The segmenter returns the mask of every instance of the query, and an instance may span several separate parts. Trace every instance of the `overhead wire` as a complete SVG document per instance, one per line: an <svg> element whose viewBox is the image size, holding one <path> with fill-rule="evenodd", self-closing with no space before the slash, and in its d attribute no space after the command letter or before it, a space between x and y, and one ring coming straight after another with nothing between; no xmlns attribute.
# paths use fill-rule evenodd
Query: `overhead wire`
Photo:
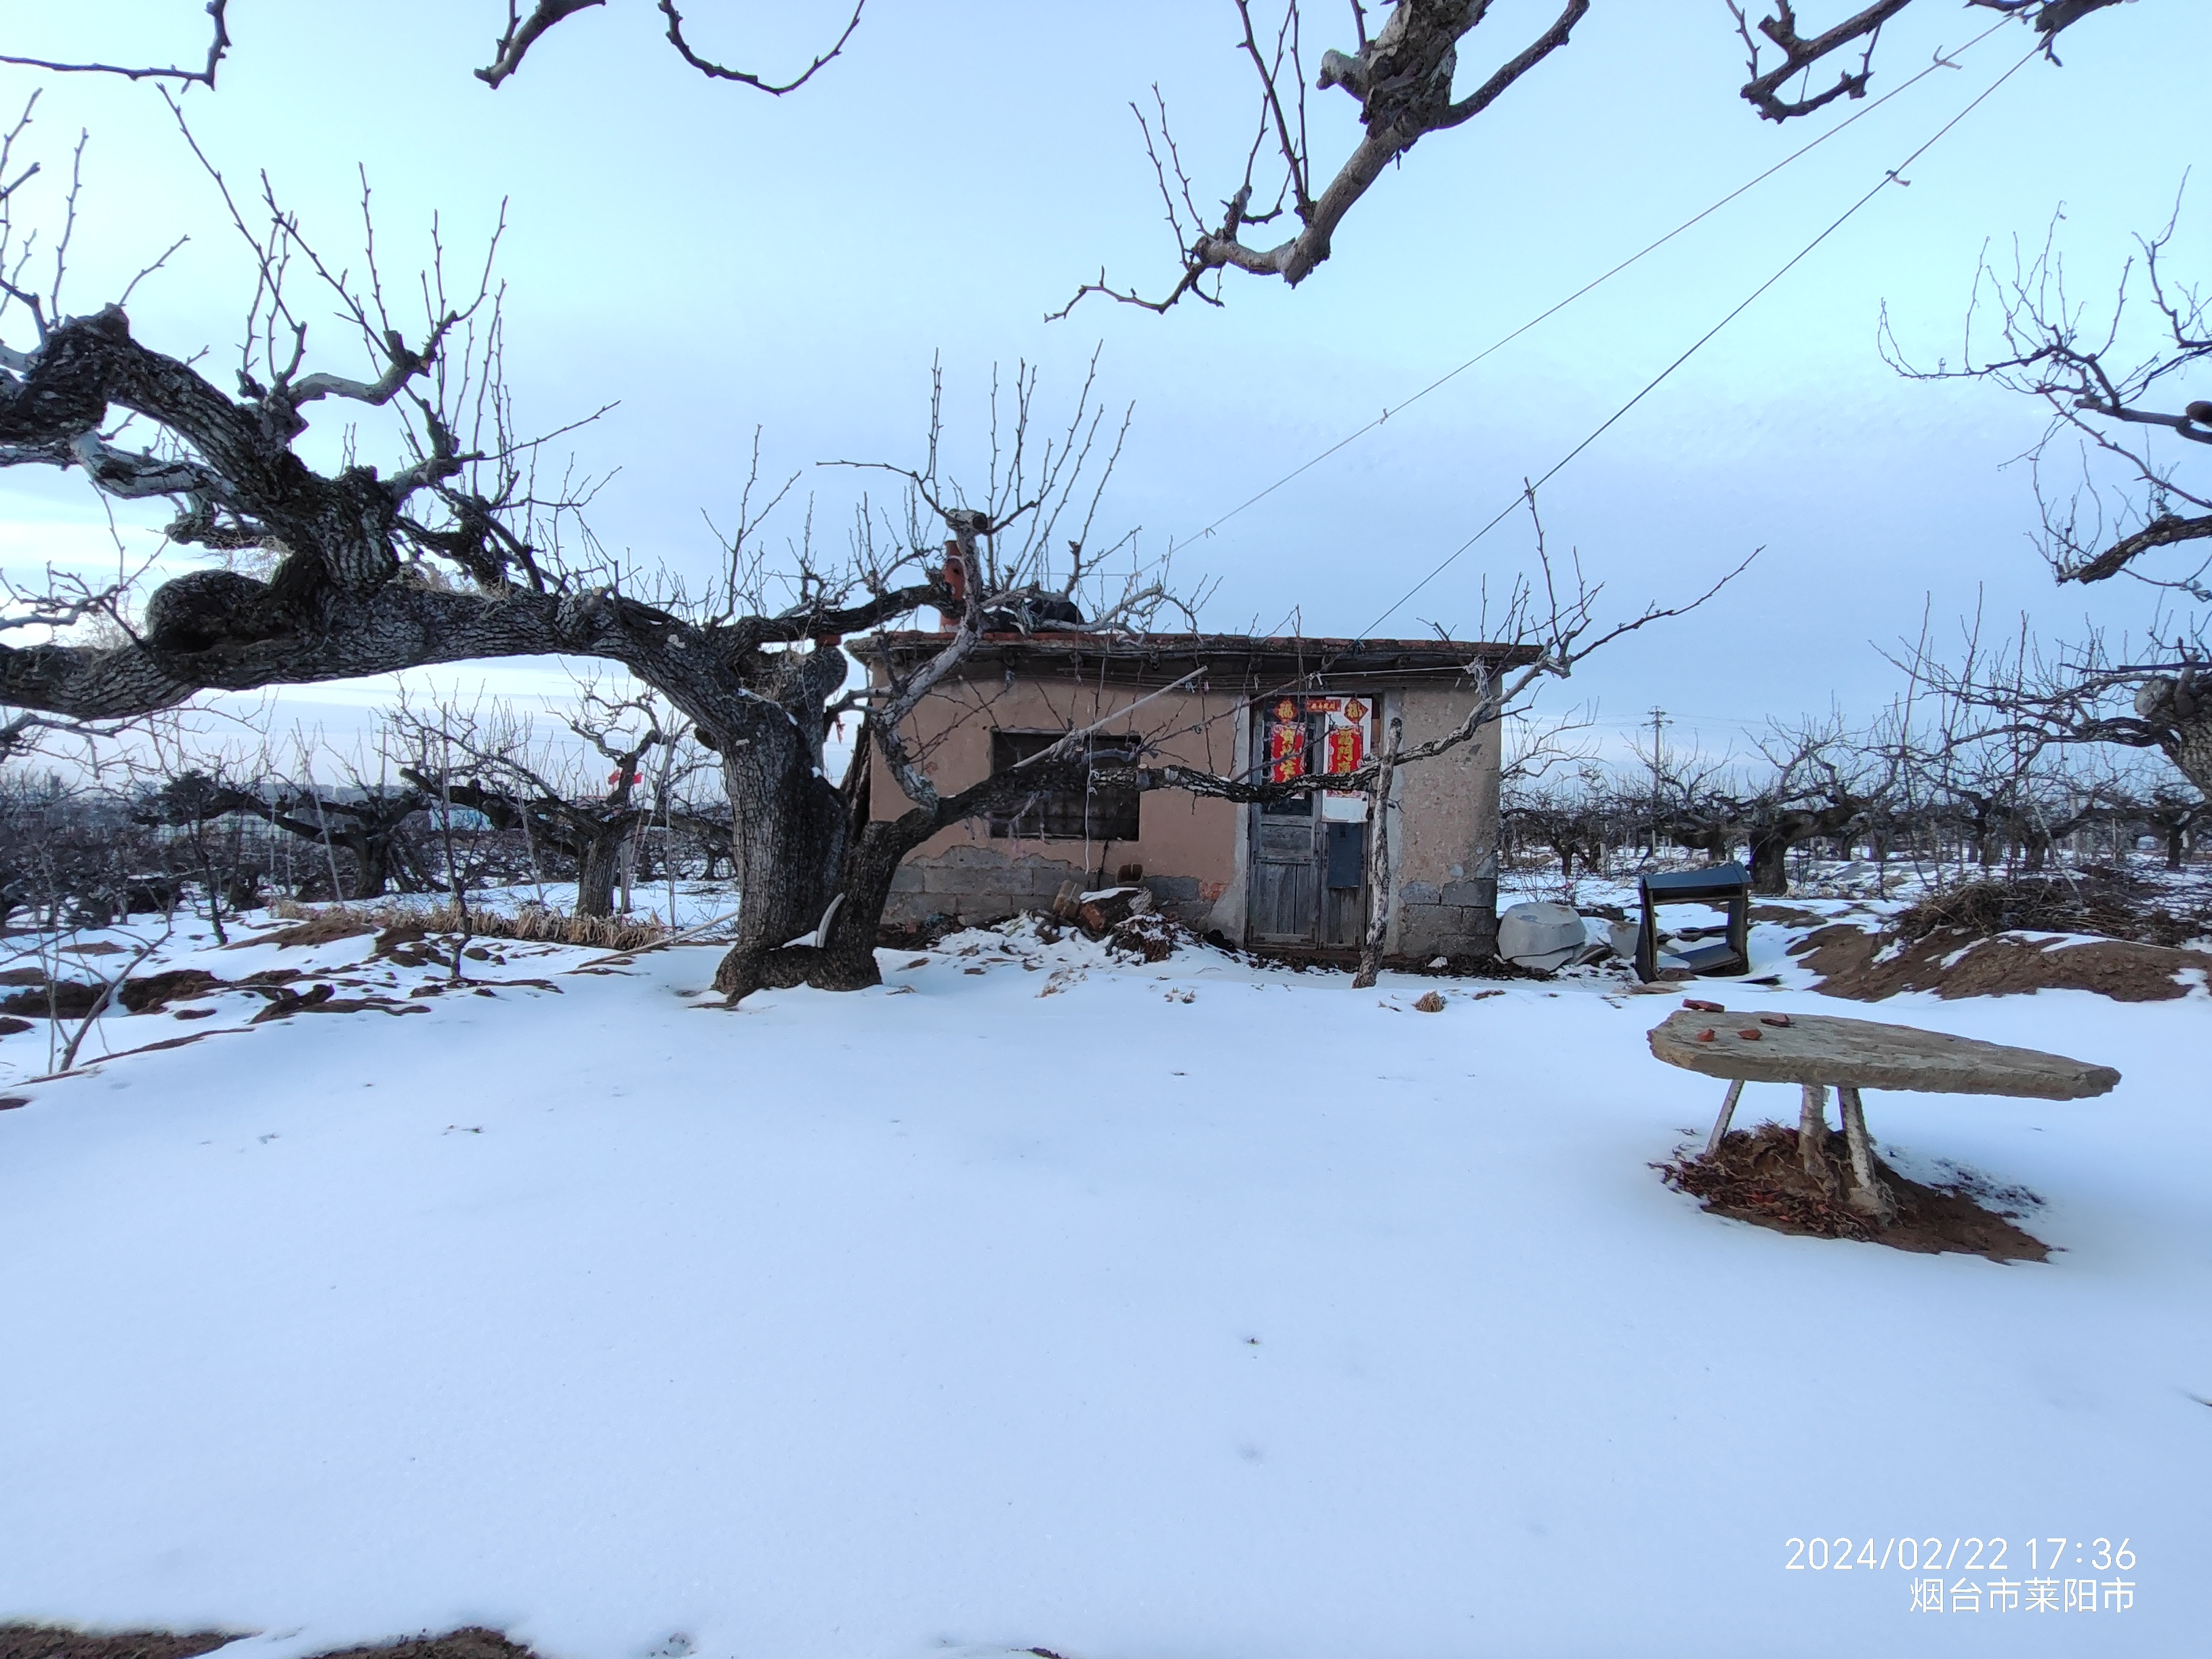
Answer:
<svg viewBox="0 0 2212 1659"><path fill-rule="evenodd" d="M1891 184L1899 182L1903 173L1998 90L2042 50L2039 44L2024 54L1894 167L1886 169L1881 179L1851 204L1535 481L1526 483L1505 506L1366 626L1352 642L1375 638L1374 629L1401 608L1632 410ZM1278 689L1287 690L1293 681ZM1986 39L1990 30L1975 39Z"/></svg>
<svg viewBox="0 0 2212 1659"><path fill-rule="evenodd" d="M1228 521L1360 439L1522 336L1626 270L1937 71L1957 64L1957 60L2008 23L2003 18L1950 54L1940 55L1925 68L1705 207L1571 293L1532 317L1379 416L1299 465L1176 545L1185 545L1213 534Z"/></svg>
<svg viewBox="0 0 2212 1659"><path fill-rule="evenodd" d="M1504 507L1370 623L1361 634L1365 637L1411 600L1619 422L1887 188L1901 180L1901 175L2043 50L2039 43L2027 52L1894 167L1886 169L1882 178L1583 439L1539 477L1526 483Z"/></svg>
<svg viewBox="0 0 2212 1659"><path fill-rule="evenodd" d="M1402 607L1510 514L1542 483L1547 483L1831 236L2018 72L2042 49L2040 44L2027 52L1862 196L1650 381L1625 403L1534 483L1528 483L1506 506L1363 629L1359 638L1373 638L1373 629ZM1601 286L1941 68L1955 66L1958 58L2004 27L2008 18L1992 25L1951 54L1940 56L1925 69L1575 291L1395 406L1270 484L1187 539L1194 542L1326 459L1537 325Z"/></svg>

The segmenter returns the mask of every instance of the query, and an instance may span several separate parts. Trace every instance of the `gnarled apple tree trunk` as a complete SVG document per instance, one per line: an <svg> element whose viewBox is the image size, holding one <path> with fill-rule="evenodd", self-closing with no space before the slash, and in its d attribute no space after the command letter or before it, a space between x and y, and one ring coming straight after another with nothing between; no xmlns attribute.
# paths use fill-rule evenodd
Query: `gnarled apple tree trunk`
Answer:
<svg viewBox="0 0 2212 1659"><path fill-rule="evenodd" d="M614 896L621 846L629 827L626 823L601 824L583 837L577 849L577 895L574 910L575 916L599 919L614 915Z"/></svg>
<svg viewBox="0 0 2212 1659"><path fill-rule="evenodd" d="M733 811L732 854L741 900L737 939L718 969L714 985L735 1001L756 989L806 982L812 958L783 948L816 930L836 893L849 830L844 802L812 765L797 764L780 750L798 738L770 732L753 745L725 758L724 774Z"/></svg>
<svg viewBox="0 0 2212 1659"><path fill-rule="evenodd" d="M842 790L819 794L823 811L836 811L837 860L825 871L811 861L830 842L826 829L811 841L790 836L793 866L824 881L821 907L784 938L812 931L813 942L750 950L742 939L720 965L714 985L734 1002L756 989L808 985L823 990L855 990L880 982L875 951L894 878L903 860L944 829L985 813L1014 810L1042 793L1084 787L1091 777L1090 762L1080 751L1014 773L995 773L965 789L886 820L872 817L872 740L865 726ZM780 895L799 890L787 873Z"/></svg>
<svg viewBox="0 0 2212 1659"><path fill-rule="evenodd" d="M1749 840L1749 869L1754 894L1777 897L1788 893L1787 857L1791 843L1785 831L1754 830Z"/></svg>

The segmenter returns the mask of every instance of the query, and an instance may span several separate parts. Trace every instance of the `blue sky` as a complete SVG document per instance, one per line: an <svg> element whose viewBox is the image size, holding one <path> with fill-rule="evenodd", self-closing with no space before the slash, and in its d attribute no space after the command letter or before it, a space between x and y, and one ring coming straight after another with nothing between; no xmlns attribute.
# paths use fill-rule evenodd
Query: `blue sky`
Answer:
<svg viewBox="0 0 2212 1659"><path fill-rule="evenodd" d="M1128 104L1159 83L1203 200L1233 185L1253 102L1226 0L1087 6L873 0L846 57L783 100L708 83L673 58L647 0L620 0L561 26L497 94L474 81L504 9L458 0L347 7L235 0L221 91L188 100L202 143L236 178L262 168L325 244L352 246L359 162L373 179L387 262L416 253L434 210L450 246L474 246L507 200L509 368L526 423L545 427L619 399L576 443L585 465L620 471L592 510L598 534L638 562L703 573L715 550L702 514L731 517L752 435L835 524L857 481L817 461L918 456L933 356L944 360L955 445L974 454L992 365L1040 364L1048 396L1068 394L1098 346L1106 395L1137 417L1103 520L1155 552L1224 512L1859 106L1774 129L1740 102L1741 50L1719 0L1601 0L1567 47L1468 127L1425 140L1352 211L1332 259L1302 287L1231 281L1225 310L1186 305L1167 318L1091 301L1059 324L1042 318L1103 264L1117 280L1163 286L1172 255ZM1901 382L1875 350L1882 302L1909 345L1952 355L1983 245L2040 236L2056 210L2083 290L2101 293L2136 232L2160 225L2199 151L2212 8L2142 0L2070 31L2063 68L2033 63L1545 490L1553 550L1576 549L1618 611L1688 596L1758 544L1763 560L1708 611L1608 652L1565 690L1629 725L1656 702L1715 746L1771 714L1869 710L1894 689L1874 645L1984 604L2056 635L2097 619L2140 625L2139 592L2054 591L2030 544L2035 503L2016 457L2040 429L2034 411L1990 388ZM2005 30L1662 252L1177 556L1184 579L1219 579L1209 625L1270 627L1296 608L1310 633L1358 631L2013 63L2026 42ZM49 78L39 122L51 155L92 131L71 301L88 309L179 233L194 240L131 305L140 337L170 349L230 351L250 273L154 93L99 78ZM12 18L13 50L124 56L199 51L196 3L147 0ZM0 482L0 556L12 571L106 548L105 518L76 483L14 473ZM833 6L697 7L701 46L763 68L800 61L842 22ZM1510 519L1389 626L1471 630L1481 598L1528 564L1528 535ZM1987 27L1987 15L1922 0L1883 39L1878 93ZM1498 55L1540 27L1549 6L1503 0L1474 40ZM286 708L313 722L385 696L377 686L285 694ZM1349 143L1352 105L1337 94L1313 100L1322 166ZM2179 252L2212 267L2204 210L2191 203ZM1312 37L1341 46L1336 11L1315 8ZM510 667L490 683L522 690L555 682ZM0 96L13 101L42 77L5 70ZM320 337L332 367L353 361L335 325Z"/></svg>

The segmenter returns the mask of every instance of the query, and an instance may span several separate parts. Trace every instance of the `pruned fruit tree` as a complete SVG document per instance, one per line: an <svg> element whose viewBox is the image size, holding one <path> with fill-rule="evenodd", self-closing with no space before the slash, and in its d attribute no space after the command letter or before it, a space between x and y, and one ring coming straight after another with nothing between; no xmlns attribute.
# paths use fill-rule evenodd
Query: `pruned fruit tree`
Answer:
<svg viewBox="0 0 2212 1659"><path fill-rule="evenodd" d="M2056 582L2066 586L2127 583L2149 599L2142 635L2115 641L2097 629L2046 651L2023 635L1988 644L1972 629L1962 656L1915 649L1915 670L1961 707L1979 712L1976 738L2003 734L2027 744L2110 744L2160 751L2196 789L2212 796L2212 653L2205 628L2212 596L2212 294L2174 259L2185 204L2178 203L2172 218L2122 258L2109 289L2069 280L2057 218L2040 245L2016 246L2008 262L1985 261L1976 275L1962 357L1930 362L1906 352L1884 322L1883 347L1893 366L1912 379L1981 380L2039 406L2045 424L2028 455L2039 509L2038 546Z"/></svg>
<svg viewBox="0 0 2212 1659"><path fill-rule="evenodd" d="M950 461L937 380L923 440L902 462L835 463L860 483L843 552L825 556L809 533L770 555L762 529L791 489L751 472L706 581L610 556L582 518L594 492L551 449L583 422L526 434L504 378L498 235L465 276L435 237L424 270L386 283L363 188L363 242L345 258L329 257L262 180L257 198L232 191L165 91L217 209L246 250L251 302L235 358L221 373L204 356L141 338L127 301L160 260L83 312L63 304L77 179L38 170L22 150L32 110L0 138L0 468L60 471L112 506L153 505L167 517L159 565L102 585L64 572L33 591L8 590L0 626L0 706L18 712L4 733L131 721L210 694L356 678L459 662L551 655L617 665L656 694L720 769L742 912L715 984L734 1000L764 984L847 988L876 982L876 937L892 876L906 854L953 823L1098 782L1258 799L1322 787L1317 778L1271 783L1146 763L1146 745L1123 750L1130 776L1103 779L1079 729L1009 771L951 788L913 743L910 717L992 632L1129 634L1195 624L1194 604L1100 517L1129 418L1101 405L1095 362L1069 404L1048 420L1031 369L991 388L989 431L964 476ZM1461 729L1394 757L1407 767L1483 735L1595 648L1687 606L1651 607L1608 629L1597 626L1595 589L1543 567L1492 620L1502 655L1468 665L1480 690ZM932 610L942 619L941 645L920 660L859 676L842 642ZM859 739L842 783L824 769L830 732L849 717ZM43 228L52 281L32 287L27 251ZM878 762L906 805L871 799ZM1328 786L1374 788L1381 761ZM337 315L340 367L320 319Z"/></svg>

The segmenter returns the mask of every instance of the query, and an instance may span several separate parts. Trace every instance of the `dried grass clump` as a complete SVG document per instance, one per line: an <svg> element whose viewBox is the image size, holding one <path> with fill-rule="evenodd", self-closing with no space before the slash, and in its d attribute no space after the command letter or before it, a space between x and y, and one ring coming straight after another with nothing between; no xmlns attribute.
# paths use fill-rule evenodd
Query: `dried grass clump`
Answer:
<svg viewBox="0 0 2212 1659"><path fill-rule="evenodd" d="M2089 869L2059 876L2023 876L1973 880L1929 895L1898 915L1892 926L1905 939L1916 941L1940 931L1957 931L1984 939L2009 930L2081 933L2156 945L2179 945L2212 931L2212 916L2201 909L2179 914L2157 902L2158 890L2149 884L2116 870Z"/></svg>
<svg viewBox="0 0 2212 1659"><path fill-rule="evenodd" d="M654 945L670 937L670 930L662 923L622 917L576 917L531 903L509 915L470 908L465 930L471 936L556 944L611 951L631 951ZM428 908L392 903L308 906L280 898L269 907L271 915L307 923L321 938L339 938L352 933L408 929L442 934L465 932L460 911L449 901ZM315 942L301 937L278 942Z"/></svg>

